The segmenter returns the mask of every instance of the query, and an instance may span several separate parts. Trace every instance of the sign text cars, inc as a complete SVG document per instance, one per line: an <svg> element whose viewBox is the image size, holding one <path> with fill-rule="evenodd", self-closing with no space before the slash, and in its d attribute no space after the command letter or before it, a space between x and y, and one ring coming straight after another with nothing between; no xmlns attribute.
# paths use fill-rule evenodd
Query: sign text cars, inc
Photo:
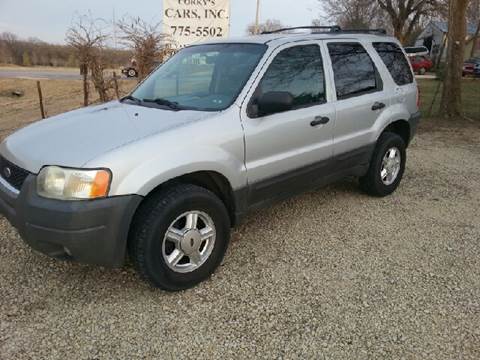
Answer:
<svg viewBox="0 0 480 360"><path fill-rule="evenodd" d="M211 38L222 37L227 37L229 33L230 17L230 0L164 0L163 5L163 30L166 34L170 34L175 42L177 47L181 47Z"/></svg>

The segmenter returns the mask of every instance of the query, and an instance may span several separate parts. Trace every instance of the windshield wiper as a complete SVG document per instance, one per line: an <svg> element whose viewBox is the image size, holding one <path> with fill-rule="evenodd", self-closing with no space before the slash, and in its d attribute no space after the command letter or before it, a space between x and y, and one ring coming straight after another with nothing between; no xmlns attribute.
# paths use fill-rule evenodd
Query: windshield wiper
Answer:
<svg viewBox="0 0 480 360"><path fill-rule="evenodd" d="M177 110L182 110L182 107L176 102L171 101L166 99L161 98L157 98L155 99L143 99L143 102L152 103L154 103L158 105L165 106L173 110L179 111Z"/></svg>
<svg viewBox="0 0 480 360"><path fill-rule="evenodd" d="M142 100L135 97L131 95L128 95L126 96L121 99L120 98L120 102L122 102L126 100L130 100L136 102L134 103L141 104L142 102Z"/></svg>

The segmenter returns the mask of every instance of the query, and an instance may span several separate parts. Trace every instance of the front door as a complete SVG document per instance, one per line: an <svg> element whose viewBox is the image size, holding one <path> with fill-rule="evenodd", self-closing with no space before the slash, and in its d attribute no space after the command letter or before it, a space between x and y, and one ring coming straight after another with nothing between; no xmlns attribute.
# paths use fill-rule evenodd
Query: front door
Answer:
<svg viewBox="0 0 480 360"><path fill-rule="evenodd" d="M249 204L253 205L294 192L299 191L316 181L329 162L333 154L333 130L335 122L335 110L333 105L328 102L325 73L322 58L322 51L318 42L306 42L285 45L275 50L259 75L242 107L242 122L244 129L246 150L245 157L249 186ZM293 98L293 106L290 110L267 113L260 113L255 103L262 95L274 92L289 93Z"/></svg>

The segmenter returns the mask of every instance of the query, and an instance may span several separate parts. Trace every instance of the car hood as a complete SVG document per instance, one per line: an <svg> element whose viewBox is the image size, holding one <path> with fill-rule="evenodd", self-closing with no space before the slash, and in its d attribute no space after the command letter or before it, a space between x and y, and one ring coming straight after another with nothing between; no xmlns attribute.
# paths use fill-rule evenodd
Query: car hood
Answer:
<svg viewBox="0 0 480 360"><path fill-rule="evenodd" d="M106 104L80 109L49 118L30 125L16 132L3 141L0 147L0 154L17 165L33 173L37 173L44 165L55 165L73 167L81 167L89 161L109 151L140 139L146 137L213 116L216 113L193 111L174 111L144 107L122 103L115 101Z"/></svg>

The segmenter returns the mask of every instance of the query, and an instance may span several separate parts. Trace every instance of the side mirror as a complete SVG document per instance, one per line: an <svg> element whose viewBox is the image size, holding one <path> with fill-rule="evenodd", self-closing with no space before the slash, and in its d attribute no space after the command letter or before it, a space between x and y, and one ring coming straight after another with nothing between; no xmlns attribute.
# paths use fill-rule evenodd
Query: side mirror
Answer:
<svg viewBox="0 0 480 360"><path fill-rule="evenodd" d="M287 111L292 109L293 107L294 98L292 94L288 92L275 91L271 92L264 93L257 101L258 113L259 116L263 116L278 113Z"/></svg>

